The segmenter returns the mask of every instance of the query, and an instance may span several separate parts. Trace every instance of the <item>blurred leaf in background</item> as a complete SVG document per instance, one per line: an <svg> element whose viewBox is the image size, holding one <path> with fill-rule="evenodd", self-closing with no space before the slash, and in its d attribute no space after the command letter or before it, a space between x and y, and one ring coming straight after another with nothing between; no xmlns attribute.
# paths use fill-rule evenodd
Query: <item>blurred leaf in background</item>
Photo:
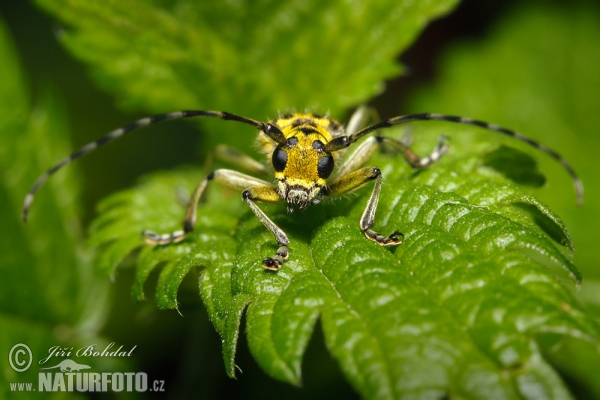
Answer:
<svg viewBox="0 0 600 400"><path fill-rule="evenodd" d="M368 100L383 89L383 80L398 75L401 71L395 57L410 44L428 21L450 10L457 0L440 0L424 2L390 1L372 2L299 0L280 2L266 0L254 1L249 5L242 2L142 1L109 1L37 0L39 5L50 11L68 26L61 40L76 57L90 64L95 78L102 87L117 95L121 104L127 107L158 113L182 109L221 109L262 120L280 111L311 109L316 112L329 112L338 117L349 107ZM251 129L245 128L246 135L237 134L243 128L207 121L210 131L219 133L219 142L247 149L254 139Z"/></svg>
<svg viewBox="0 0 600 400"><path fill-rule="evenodd" d="M3 355L0 378L0 393L9 398L9 382L37 382L38 362L49 355L49 349L54 346L70 347L106 343L98 334L106 319L110 298L105 278L93 268L91 252L83 248L82 230L78 220L80 179L74 170L60 176L49 184L45 194L36 205L36 219L25 225L19 217L24 195L41 171L68 151L66 117L59 97L53 90L47 90L41 100L34 105L28 97L28 89L7 30L0 21L0 108L4 111L0 123L0 219L2 223L2 238L0 242L0 267L1 277L0 304L0 351ZM28 345L33 355L32 364L28 372L18 373L7 363L10 350L17 342ZM10 393L12 399L19 394ZM20 393L25 399L28 393Z"/></svg>
<svg viewBox="0 0 600 400"><path fill-rule="evenodd" d="M595 308L600 307L600 249L597 244L597 224L600 220L600 171L596 153L600 146L600 138L596 116L600 95L600 11L596 3L581 2L567 7L547 4L519 6L492 29L484 40L459 43L448 49L438 63L439 79L408 98L406 104L410 111L419 112L426 111L464 115L509 126L554 149L570 161L583 180L585 187L585 202L582 208L577 208L569 177L555 161L548 157L536 157L540 164L539 169L549 177L543 187L534 192L560 214L573 237L576 249L574 261L585 277L580 295ZM518 147L531 153L527 146ZM478 138L487 133L476 133Z"/></svg>

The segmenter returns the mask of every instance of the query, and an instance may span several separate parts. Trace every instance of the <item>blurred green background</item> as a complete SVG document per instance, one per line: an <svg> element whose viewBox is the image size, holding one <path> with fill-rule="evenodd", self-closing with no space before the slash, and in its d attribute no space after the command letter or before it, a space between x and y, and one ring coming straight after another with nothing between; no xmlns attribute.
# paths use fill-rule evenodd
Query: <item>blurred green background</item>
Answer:
<svg viewBox="0 0 600 400"><path fill-rule="evenodd" d="M519 1L463 1L451 14L430 24L399 59L405 67L403 76L386 81L385 90L370 101L383 118L410 112L436 112L469 116L511 127L557 150L571 162L586 184L585 206L577 209L568 176L553 161L543 156L538 158L548 181L545 187L534 192L563 218L576 246L575 262L585 280L577 295L597 317L600 308L600 251L595 243L600 214L599 172L596 153L600 147L596 117L600 99L600 8L595 1L564 2L556 1L533 2L525 7ZM2 249L32 246L31 255L16 260L0 256L3 265L0 286L3 318L0 324L2 350L19 341L35 343L41 348L57 343L95 340L139 347L127 368L146 371L153 378L166 380L168 392L146 396L166 398L242 398L328 398L334 395L345 398L356 397L325 348L320 328L316 329L305 357L305 365L319 368L305 370L303 389L270 380L255 364L242 339L236 360L246 368L238 381L227 378L222 365L220 339L210 323L197 294L195 276L188 276L180 291L181 316L175 311L158 311L152 301L134 303L129 294L134 275L132 268L121 268L114 281L88 270L57 279L50 271L57 262L70 274L80 265L90 265L90 251L68 257L56 248L53 261L35 258L48 243L27 244L20 241L35 224L21 228L16 214L2 223ZM32 134L56 114L66 133L56 137L56 145L39 138L35 145L48 147L47 153L30 162L32 179L71 148L76 148L113 129L146 115L144 103L128 103L128 97L109 87L100 90L84 64L75 60L55 38L62 25L27 1L3 3L0 10L20 60L22 73L33 110L41 104L53 111L37 116L27 125ZM125 139L77 163L69 173L57 178L52 201L62 206L77 202L60 194L61 185L80 186L81 208L52 216L39 211L36 224L61 224L54 220L67 219L61 236L73 242L95 216L94 208L99 200L111 193L132 186L142 174L183 164L202 164L213 143L198 133L196 126L182 122L174 122ZM2 188L5 209L15 210L24 194L8 183ZM1 152L4 171L15 171L11 158L18 153ZM273 117L278 110L268 109L250 117L262 119ZM50 305L38 299L62 297L65 301ZM4 362L0 370L9 382L13 377ZM334 109L334 116L342 119L351 110ZM228 111L243 113L245 105L225 107ZM39 202L40 210L52 211L56 205ZM331 60L342 63L360 63L360 60ZM253 106L260 110L262 99L258 98ZM18 270L7 270L17 262L21 263ZM179 109L165 105L161 111ZM36 299L36 293L49 293ZM87 333L78 337L73 331Z"/></svg>

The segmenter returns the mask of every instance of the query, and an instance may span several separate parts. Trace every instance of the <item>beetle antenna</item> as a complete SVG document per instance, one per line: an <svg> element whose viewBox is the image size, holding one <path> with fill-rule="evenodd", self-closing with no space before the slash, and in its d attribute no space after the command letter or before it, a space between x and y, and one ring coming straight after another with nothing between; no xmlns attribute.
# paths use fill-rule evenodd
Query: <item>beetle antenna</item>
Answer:
<svg viewBox="0 0 600 400"><path fill-rule="evenodd" d="M114 130L96 141L87 144L57 163L38 178L25 197L22 213L22 220L27 221L28 213L37 192L46 181L57 171L68 164L106 144L130 132L143 127L163 121L195 117L210 117L235 121L251 125L260 130L264 131L276 141L279 137L280 132L276 126L226 112L197 110L186 110L157 115L141 119L129 125Z"/></svg>
<svg viewBox="0 0 600 400"><path fill-rule="evenodd" d="M356 141L363 136L377 130L386 128L412 121L435 120L452 122L476 126L493 131L498 132L524 142L542 152L547 154L559 162L569 174L572 179L577 198L577 203L580 207L583 203L584 190L582 181L572 167L560 154L546 146L535 141L519 133L500 126L469 118L464 117L427 113L414 114L387 119L367 127L347 137L348 146Z"/></svg>

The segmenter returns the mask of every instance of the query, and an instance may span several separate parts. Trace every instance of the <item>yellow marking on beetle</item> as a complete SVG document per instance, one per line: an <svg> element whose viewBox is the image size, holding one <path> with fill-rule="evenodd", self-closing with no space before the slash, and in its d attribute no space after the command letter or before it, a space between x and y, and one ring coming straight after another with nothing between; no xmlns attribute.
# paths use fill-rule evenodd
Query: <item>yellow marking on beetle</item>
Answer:
<svg viewBox="0 0 600 400"><path fill-rule="evenodd" d="M145 118L125 127L117 129L96 141L86 145L56 164L39 177L25 197L22 218L26 219L35 194L51 175L64 166L101 146L138 128L162 121L192 117L209 117L240 122L258 128L258 143L267 157L265 168L249 157L228 148L221 148L219 153L240 167L256 173L263 173L272 167L276 184L229 169L216 169L198 184L191 197L183 223L183 229L167 234L158 234L152 231L143 231L147 243L158 244L176 243L183 240L186 234L194 230L199 201L208 183L214 181L237 190L242 190L242 197L252 211L276 239L278 246L275 256L264 259L263 267L276 271L289 256L287 235L256 205L256 201L276 202L285 201L289 213L296 208L303 209L329 196L340 196L358 189L375 180L374 188L358 225L367 238L383 246L397 245L402 242L402 234L397 231L388 236L383 236L372 229L382 184L382 173L376 166L362 167L379 145L388 144L397 149L413 168L426 168L440 159L448 149L443 136L429 156L420 158L405 144L392 138L377 136L364 141L346 158L336 177L331 173L346 149L368 134L410 121L439 120L476 126L501 133L525 142L559 161L572 177L579 204L583 198L583 187L581 181L568 163L554 151L516 132L491 124L466 118L436 114L416 114L391 118L360 129L361 121L365 121L369 111L360 107L350 120L348 132L337 122L327 117L308 113L294 113L285 115L266 123L225 112L199 110L181 111Z"/></svg>

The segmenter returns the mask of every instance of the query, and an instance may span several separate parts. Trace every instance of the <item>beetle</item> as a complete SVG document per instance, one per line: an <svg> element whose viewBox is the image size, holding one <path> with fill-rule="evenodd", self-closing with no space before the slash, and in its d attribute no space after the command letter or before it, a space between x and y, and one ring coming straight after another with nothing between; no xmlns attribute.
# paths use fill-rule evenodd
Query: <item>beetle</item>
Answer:
<svg viewBox="0 0 600 400"><path fill-rule="evenodd" d="M375 223L375 215L381 190L382 176L380 169L374 166L363 167L380 145L388 145L399 151L413 168L426 168L440 159L448 149L447 138L442 136L430 154L425 157L418 157L403 141L379 135L370 136L357 145L352 153L342 158L343 154L362 138L379 130L413 121L437 120L476 126L513 137L549 155L562 164L572 178L579 205L583 200L583 184L568 162L555 151L519 133L490 123L463 117L427 113L413 114L386 119L361 129L368 116L368 109L360 106L345 127L327 116L309 113L292 113L283 115L266 123L227 112L199 110L180 111L157 115L141 119L127 126L116 129L101 138L82 147L57 163L39 177L25 197L21 219L26 220L35 195L42 185L57 171L66 165L102 146L136 129L167 120L197 117L207 117L233 121L253 126L258 130L258 142L268 160L271 168L232 148L224 146L217 147L218 155L243 169L256 174L267 174L274 171L275 184L231 169L217 169L209 173L196 187L189 201L181 230L163 234L148 230L141 232L147 243L159 245L178 242L195 229L197 209L199 201L209 182L215 181L231 188L241 191L243 200L274 237L278 245L276 254L263 260L262 265L268 270L278 270L289 257L289 240L286 234L257 206L256 202L285 202L289 213L321 202L324 198L340 196L356 190L375 180L373 190L358 225L367 238L382 246L392 246L402 243L403 235L398 230L386 236L372 229ZM337 172L333 173L339 163Z"/></svg>

